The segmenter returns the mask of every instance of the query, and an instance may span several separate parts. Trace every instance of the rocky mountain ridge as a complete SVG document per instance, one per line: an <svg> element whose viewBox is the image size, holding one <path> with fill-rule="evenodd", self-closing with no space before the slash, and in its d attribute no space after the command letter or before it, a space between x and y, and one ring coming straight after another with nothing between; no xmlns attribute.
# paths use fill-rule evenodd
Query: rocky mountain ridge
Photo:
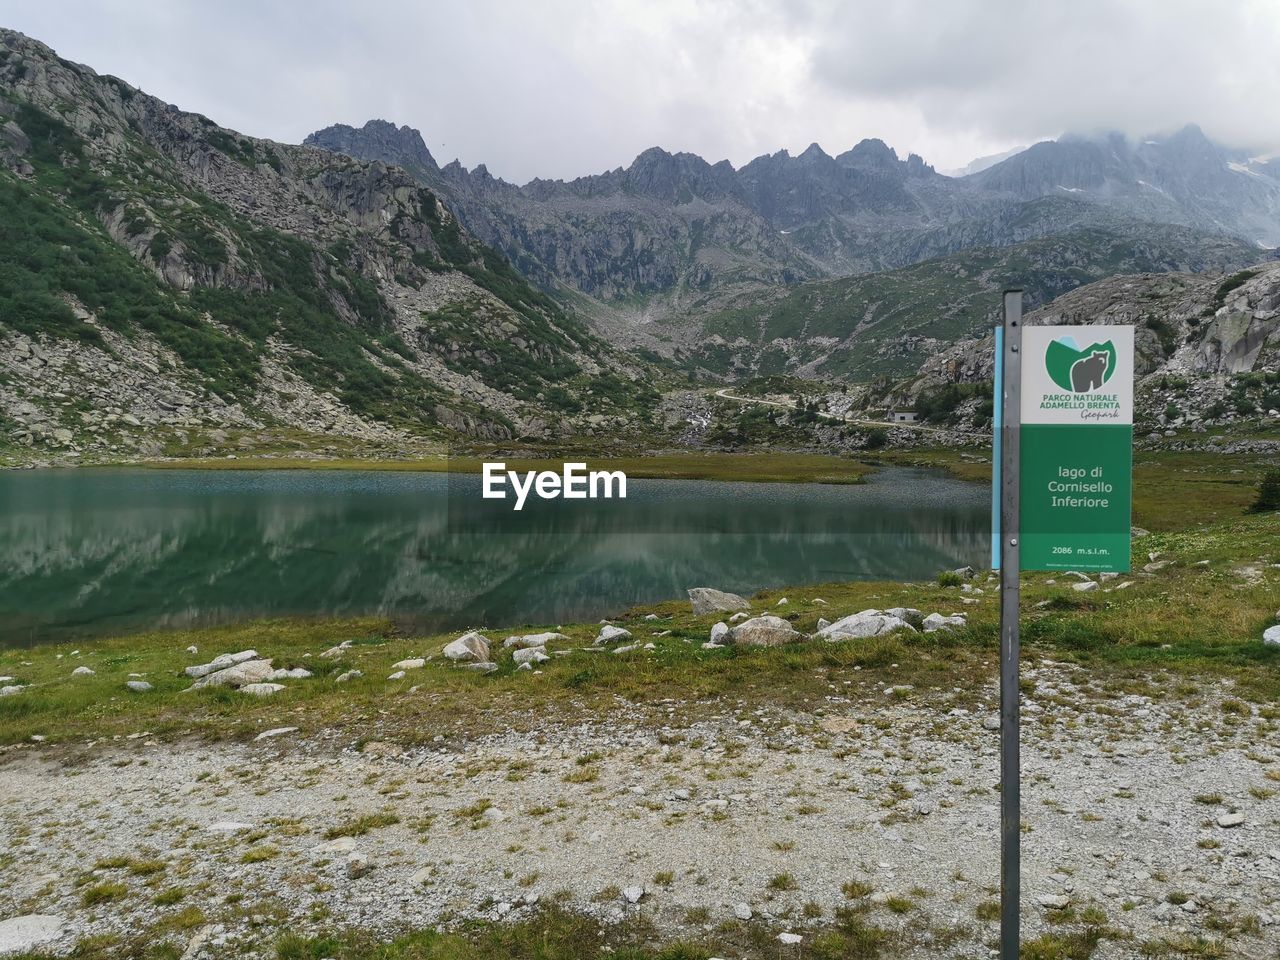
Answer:
<svg viewBox="0 0 1280 960"><path fill-rule="evenodd" d="M727 160L712 164L694 154L647 149L629 166L571 181L535 180L520 187L493 177L483 165L468 172L458 162L437 166L416 130L375 119L359 129L341 124L312 133L305 142L351 155L402 164L448 200L471 231L498 248L544 289L560 289L591 298L586 308L596 314L624 313L639 321L693 316L772 285L897 268L978 246L1004 246L1084 228L1129 229L1140 223L1172 224L1267 246L1280 245L1280 187L1275 164L1263 164L1213 144L1192 126L1159 144L1069 137L1042 143L967 177L947 178L913 153L904 160L880 140L868 139L833 157L814 144L795 157L784 151L758 158L736 170Z"/></svg>

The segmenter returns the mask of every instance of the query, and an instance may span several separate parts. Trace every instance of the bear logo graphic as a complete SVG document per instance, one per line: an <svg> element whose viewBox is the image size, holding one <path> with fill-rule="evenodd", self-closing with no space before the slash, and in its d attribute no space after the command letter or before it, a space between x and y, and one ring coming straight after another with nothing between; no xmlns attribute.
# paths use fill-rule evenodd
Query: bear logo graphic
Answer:
<svg viewBox="0 0 1280 960"><path fill-rule="evenodd" d="M1045 368L1051 380L1063 391L1079 394L1099 390L1113 375L1118 365L1118 358L1113 341L1096 342L1083 349L1068 335L1049 342L1045 358Z"/></svg>
<svg viewBox="0 0 1280 960"><path fill-rule="evenodd" d="M1106 351L1093 352L1089 357L1076 361L1071 367L1071 381L1073 391L1079 393L1091 391L1102 386L1109 363L1110 357Z"/></svg>

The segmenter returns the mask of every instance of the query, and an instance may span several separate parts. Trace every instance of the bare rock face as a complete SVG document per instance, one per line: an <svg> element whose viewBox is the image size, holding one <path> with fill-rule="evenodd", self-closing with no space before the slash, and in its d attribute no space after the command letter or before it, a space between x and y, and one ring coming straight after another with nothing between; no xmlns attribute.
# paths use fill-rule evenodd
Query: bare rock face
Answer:
<svg viewBox="0 0 1280 960"><path fill-rule="evenodd" d="M490 658L490 641L477 631L471 631L451 642L443 648L443 655L448 659L455 662L488 662Z"/></svg>
<svg viewBox="0 0 1280 960"><path fill-rule="evenodd" d="M730 630L725 638L731 643L746 646L775 646L805 640L806 636L794 629L788 621L772 615L765 615L744 621Z"/></svg>
<svg viewBox="0 0 1280 960"><path fill-rule="evenodd" d="M735 594L707 587L698 587L688 589L688 594L692 607L692 611L695 616L701 616L712 613L722 611L730 612L749 609L749 602L740 596Z"/></svg>

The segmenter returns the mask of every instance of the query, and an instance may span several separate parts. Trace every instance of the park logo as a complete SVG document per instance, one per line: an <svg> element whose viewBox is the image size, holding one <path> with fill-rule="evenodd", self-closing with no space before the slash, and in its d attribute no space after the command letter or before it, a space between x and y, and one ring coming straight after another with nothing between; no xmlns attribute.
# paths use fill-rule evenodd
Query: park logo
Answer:
<svg viewBox="0 0 1280 960"><path fill-rule="evenodd" d="M1095 343L1084 349L1079 348L1074 338L1068 335L1051 341L1047 348L1045 358L1046 371L1054 383L1064 390L1074 393L1089 393L1099 389L1110 379L1117 368L1118 362L1115 346L1111 340L1101 343Z"/></svg>

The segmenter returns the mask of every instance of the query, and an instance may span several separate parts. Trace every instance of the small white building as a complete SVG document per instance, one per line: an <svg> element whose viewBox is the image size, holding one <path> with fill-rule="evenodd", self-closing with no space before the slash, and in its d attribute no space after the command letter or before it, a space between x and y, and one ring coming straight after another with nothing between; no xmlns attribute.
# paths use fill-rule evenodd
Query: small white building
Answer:
<svg viewBox="0 0 1280 960"><path fill-rule="evenodd" d="M915 423L917 419L917 414L914 410L906 409L890 409L888 415L888 421L896 423Z"/></svg>

